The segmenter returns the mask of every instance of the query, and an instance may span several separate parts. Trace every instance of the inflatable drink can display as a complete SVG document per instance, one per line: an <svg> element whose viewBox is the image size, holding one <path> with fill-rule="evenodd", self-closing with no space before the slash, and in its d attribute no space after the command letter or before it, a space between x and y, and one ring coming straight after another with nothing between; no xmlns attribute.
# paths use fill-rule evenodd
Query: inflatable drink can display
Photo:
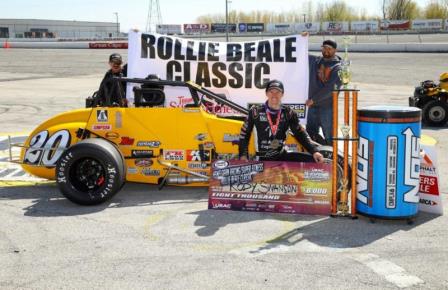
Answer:
<svg viewBox="0 0 448 290"><path fill-rule="evenodd" d="M371 106L358 110L358 130L359 134L357 184L358 182L357 209L359 213L372 217L397 219L402 218L410 218L416 215L418 211L419 197L420 153L421 119L421 110L417 108L394 106Z"/></svg>

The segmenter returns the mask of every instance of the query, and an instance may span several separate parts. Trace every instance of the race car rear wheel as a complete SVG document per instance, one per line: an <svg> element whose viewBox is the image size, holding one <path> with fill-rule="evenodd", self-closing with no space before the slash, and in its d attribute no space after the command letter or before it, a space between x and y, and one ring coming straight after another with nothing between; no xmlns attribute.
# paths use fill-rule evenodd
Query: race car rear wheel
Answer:
<svg viewBox="0 0 448 290"><path fill-rule="evenodd" d="M448 121L448 105L446 102L437 100L433 100L429 102L423 107L423 121L428 125L437 127L445 125Z"/></svg>
<svg viewBox="0 0 448 290"><path fill-rule="evenodd" d="M109 199L119 191L124 183L125 177L125 171L124 162L122 156L116 147L106 140L97 138L83 140L66 150L59 160L56 167L56 181L60 190L65 197L75 203L83 205L94 205L99 204Z"/></svg>

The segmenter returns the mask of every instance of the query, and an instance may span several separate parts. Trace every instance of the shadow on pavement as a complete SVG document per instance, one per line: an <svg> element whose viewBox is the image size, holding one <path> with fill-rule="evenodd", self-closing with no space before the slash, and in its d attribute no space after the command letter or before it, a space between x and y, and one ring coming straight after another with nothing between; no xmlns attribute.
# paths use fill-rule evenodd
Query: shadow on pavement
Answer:
<svg viewBox="0 0 448 290"><path fill-rule="evenodd" d="M271 219L294 222L298 221L311 222L284 233L268 241L263 246L252 252L254 253L263 251L281 246L291 246L305 240L323 247L340 248L354 248L366 245L376 241L398 231L407 231L424 224L440 216L420 212L412 225L408 225L406 220L384 220L376 219L374 223L365 217L361 216L356 221L348 218L334 218L323 216L295 215L277 214L246 212L237 212L213 210L204 210L190 213L197 216L194 226L202 226L196 232L198 236L204 237L213 235L220 229L230 224L241 223L245 223L257 220Z"/></svg>
<svg viewBox="0 0 448 290"><path fill-rule="evenodd" d="M42 217L72 216L89 214L102 211L108 208L113 208L142 206L160 203L167 204L180 204L193 203L203 199L204 201L204 208L206 208L207 188L187 188L168 186L159 191L157 186L153 185L132 183L126 184L123 189L110 200L99 205L91 206L84 206L73 203L65 198L59 191L58 186L54 183L48 183L29 186L18 186L0 187L0 201L5 200L32 200L32 205L23 208L25 216Z"/></svg>
<svg viewBox="0 0 448 290"><path fill-rule="evenodd" d="M194 225L201 227L196 232L197 236L206 237L214 235L218 230L230 224L242 223L246 223L254 221L273 219L274 220L294 222L301 221L312 221L322 219L322 216L302 215L293 215L283 214L265 213L253 212L237 211L215 210L203 210L199 211L188 213L192 215L197 215Z"/></svg>
<svg viewBox="0 0 448 290"><path fill-rule="evenodd" d="M232 224L243 224L254 221L267 220L273 220L291 222L305 222L307 225L299 226L276 237L271 239L254 251L254 253L282 246L291 246L305 240L324 247L339 248L354 248L369 244L398 231L407 231L424 224L439 217L420 212L413 225L408 225L405 220L377 220L374 224L367 218L361 216L357 221L345 218L332 218L324 216L277 214L218 210L207 210L207 188L191 188L168 186L159 191L157 186L153 185L129 183L121 191L108 202L95 206L81 206L71 202L61 195L55 183L30 186L0 187L0 201L11 200L31 200L32 204L23 208L25 216L36 217L57 217L83 215L99 212L109 208L116 208L157 205L161 204L170 205L204 202L204 210L186 213L197 216L193 226L201 227L195 233L200 237L207 237L212 236L223 227Z"/></svg>

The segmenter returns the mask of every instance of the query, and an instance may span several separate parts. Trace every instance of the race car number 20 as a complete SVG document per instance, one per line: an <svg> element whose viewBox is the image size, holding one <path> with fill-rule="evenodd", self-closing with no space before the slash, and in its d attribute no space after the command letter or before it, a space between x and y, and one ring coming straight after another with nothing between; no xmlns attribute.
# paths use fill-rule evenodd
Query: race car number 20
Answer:
<svg viewBox="0 0 448 290"><path fill-rule="evenodd" d="M64 151L70 144L71 140L71 136L68 130L61 130L56 132L50 136L49 132L45 130L40 132L33 136L24 157L24 163L36 165L42 165L50 167L55 165L56 163L62 155Z"/></svg>

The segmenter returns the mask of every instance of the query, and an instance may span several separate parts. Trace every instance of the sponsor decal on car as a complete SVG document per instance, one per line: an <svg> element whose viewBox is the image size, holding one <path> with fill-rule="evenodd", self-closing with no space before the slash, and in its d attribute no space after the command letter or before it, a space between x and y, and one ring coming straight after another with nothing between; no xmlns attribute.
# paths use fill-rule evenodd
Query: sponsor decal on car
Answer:
<svg viewBox="0 0 448 290"><path fill-rule="evenodd" d="M115 112L115 126L118 130L118 128L122 128L122 113L120 111L116 111L118 112Z"/></svg>
<svg viewBox="0 0 448 290"><path fill-rule="evenodd" d="M111 139L116 139L120 137L120 135L118 133L114 132L107 132L105 135L106 138Z"/></svg>
<svg viewBox="0 0 448 290"><path fill-rule="evenodd" d="M97 113L97 122L108 122L108 111L106 110L97 110L96 115Z"/></svg>
<svg viewBox="0 0 448 290"><path fill-rule="evenodd" d="M127 169L127 173L130 174L136 174L138 173L138 169L134 167L128 167Z"/></svg>
<svg viewBox="0 0 448 290"><path fill-rule="evenodd" d="M136 159L134 162L134 164L138 167L149 167L153 165L153 161L150 159Z"/></svg>
<svg viewBox="0 0 448 290"><path fill-rule="evenodd" d="M132 150L131 152L131 156L134 158L150 158L154 156L153 151L154 150Z"/></svg>
<svg viewBox="0 0 448 290"><path fill-rule="evenodd" d="M191 169L204 169L208 167L210 165L206 163L196 162L191 162L189 163L188 164L188 168Z"/></svg>
<svg viewBox="0 0 448 290"><path fill-rule="evenodd" d="M169 107L185 107L185 105L190 104L194 104L194 101L192 97L178 96L177 97L177 101L172 101L169 103Z"/></svg>
<svg viewBox="0 0 448 290"><path fill-rule="evenodd" d="M143 168L141 171L142 174L146 176L159 176L160 174L160 170L156 170L148 168Z"/></svg>
<svg viewBox="0 0 448 290"><path fill-rule="evenodd" d="M151 147L156 148L160 146L161 144L161 142L159 141L138 141L137 144L138 147Z"/></svg>
<svg viewBox="0 0 448 290"><path fill-rule="evenodd" d="M203 133L199 133L195 136L195 140L201 141L205 141L203 140L207 139L207 134Z"/></svg>
<svg viewBox="0 0 448 290"><path fill-rule="evenodd" d="M105 131L112 130L112 125L110 124L96 124L92 125L92 130L97 131Z"/></svg>
<svg viewBox="0 0 448 290"><path fill-rule="evenodd" d="M163 153L164 160L173 161L181 161L185 160L184 151L185 150L164 150Z"/></svg>
<svg viewBox="0 0 448 290"><path fill-rule="evenodd" d="M212 142L207 142L203 143L204 148L207 149L211 149L215 147L215 144Z"/></svg>
<svg viewBox="0 0 448 290"><path fill-rule="evenodd" d="M186 113L196 113L200 112L200 110L195 108L183 108L182 111Z"/></svg>
<svg viewBox="0 0 448 290"><path fill-rule="evenodd" d="M207 176L210 174L208 171L196 171L195 173L202 175Z"/></svg>
<svg viewBox="0 0 448 290"><path fill-rule="evenodd" d="M239 141L239 137L240 138L239 134L235 134L225 133L223 138L223 142L232 142Z"/></svg>
<svg viewBox="0 0 448 290"><path fill-rule="evenodd" d="M130 146L134 144L134 140L136 139L132 138L129 137L125 136L123 136L125 137L121 137L121 141L120 141L119 145L128 146Z"/></svg>
<svg viewBox="0 0 448 290"><path fill-rule="evenodd" d="M210 161L210 151L206 150L201 151L199 150L187 150L187 161Z"/></svg>
<svg viewBox="0 0 448 290"><path fill-rule="evenodd" d="M238 158L239 157L238 154L226 153L224 154L217 154L217 158L215 159L222 160L226 160L226 161Z"/></svg>
<svg viewBox="0 0 448 290"><path fill-rule="evenodd" d="M24 157L23 162L27 164L39 165L43 165L49 167L55 166L57 162L63 153L66 148L70 147L71 140L71 136L69 130L63 130L57 131L50 135L48 131L44 130L45 131L41 131L33 136L30 141L29 147L26 151ZM50 151L49 148L55 149Z"/></svg>

